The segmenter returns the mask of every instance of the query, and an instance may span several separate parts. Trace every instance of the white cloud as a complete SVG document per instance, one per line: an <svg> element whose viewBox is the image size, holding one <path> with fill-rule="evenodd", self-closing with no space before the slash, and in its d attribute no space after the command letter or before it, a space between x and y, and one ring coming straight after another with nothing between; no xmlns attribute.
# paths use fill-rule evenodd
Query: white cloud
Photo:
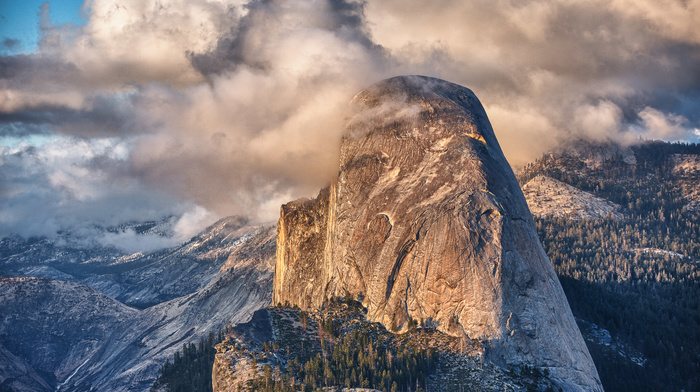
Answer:
<svg viewBox="0 0 700 392"><path fill-rule="evenodd" d="M666 114L656 109L647 107L638 113L642 123L638 126L633 126L633 130L645 139L676 140L681 140L686 138L690 134L690 130L686 127L687 123L687 119L682 116L671 114Z"/></svg>
<svg viewBox="0 0 700 392"><path fill-rule="evenodd" d="M86 140L69 137L57 137L40 145L22 144L14 148L0 149L0 235L13 232L27 236L44 236L55 237L60 230L75 230L87 228L97 225L107 227L129 221L156 220L168 215L181 213L184 206L171 196L145 186L140 180L129 173L129 143L118 139L98 139Z"/></svg>
<svg viewBox="0 0 700 392"><path fill-rule="evenodd" d="M598 142L617 141L619 137L619 133L622 123L622 111L618 106L609 101L602 101L596 104L587 104L579 106L575 111L572 126L578 128L580 135L590 140Z"/></svg>
<svg viewBox="0 0 700 392"><path fill-rule="evenodd" d="M214 216L204 208L200 206L192 206L194 207L184 213L183 213L174 226L174 238L180 242L186 242L212 223Z"/></svg>
<svg viewBox="0 0 700 392"><path fill-rule="evenodd" d="M144 253L175 246L181 243L173 238L150 234L145 235L136 233L132 228L127 230L116 232L100 232L97 237L88 239L87 242L93 240L105 247L113 247L127 253L131 254L140 252Z"/></svg>

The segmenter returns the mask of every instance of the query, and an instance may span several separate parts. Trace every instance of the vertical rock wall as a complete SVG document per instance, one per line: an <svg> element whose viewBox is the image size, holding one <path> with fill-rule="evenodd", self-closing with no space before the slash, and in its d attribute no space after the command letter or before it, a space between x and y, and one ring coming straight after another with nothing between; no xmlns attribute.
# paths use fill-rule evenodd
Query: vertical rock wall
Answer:
<svg viewBox="0 0 700 392"><path fill-rule="evenodd" d="M327 276L324 272L326 264L325 251L327 242L329 198L329 188L324 188L315 199L303 199L288 203L281 207L281 216L278 223L275 276L273 291L273 303L297 305L303 309L319 309L323 302Z"/></svg>

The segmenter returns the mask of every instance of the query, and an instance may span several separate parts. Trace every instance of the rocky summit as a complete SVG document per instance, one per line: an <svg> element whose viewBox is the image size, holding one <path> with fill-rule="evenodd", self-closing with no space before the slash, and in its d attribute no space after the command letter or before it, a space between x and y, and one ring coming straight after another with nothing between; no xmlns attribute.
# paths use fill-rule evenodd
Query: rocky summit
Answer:
<svg viewBox="0 0 700 392"><path fill-rule="evenodd" d="M342 141L338 178L314 200L298 200L282 206L278 227L276 268L273 294L275 303L297 305L303 309L320 309L328 298L349 295L361 301L368 311L367 317L397 331L406 330L411 321L434 327L453 336L482 341L489 361L503 367L526 365L548 371L552 380L566 391L602 391L598 375L552 267L540 243L529 209L514 175L501 150L482 105L470 89L444 81L420 76L400 76L380 82L354 96Z"/></svg>

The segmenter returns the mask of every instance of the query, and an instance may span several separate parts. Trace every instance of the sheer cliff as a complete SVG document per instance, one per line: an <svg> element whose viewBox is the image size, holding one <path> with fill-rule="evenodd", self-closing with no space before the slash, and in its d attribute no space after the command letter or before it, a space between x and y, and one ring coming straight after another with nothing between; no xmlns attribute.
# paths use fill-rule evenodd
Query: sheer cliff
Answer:
<svg viewBox="0 0 700 392"><path fill-rule="evenodd" d="M385 80L355 95L342 140L338 178L314 200L299 200L283 206L278 226L276 270L273 294L275 303L288 303L307 309L319 309L327 298L351 294L368 308L368 318L401 331L411 319L432 325L453 336L481 340L487 348L487 358L502 366L530 365L548 371L552 379L567 391L602 391L595 368L552 267L541 246L523 194L499 146L483 107L471 90L442 80L416 76L405 76Z"/></svg>

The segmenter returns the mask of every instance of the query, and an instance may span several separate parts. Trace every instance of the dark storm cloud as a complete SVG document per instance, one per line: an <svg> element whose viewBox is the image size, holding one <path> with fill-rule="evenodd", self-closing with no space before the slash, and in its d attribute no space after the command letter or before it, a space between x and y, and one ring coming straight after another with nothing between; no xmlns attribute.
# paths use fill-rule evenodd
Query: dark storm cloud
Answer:
<svg viewBox="0 0 700 392"><path fill-rule="evenodd" d="M6 37L1 41L0 46L1 48L9 50L15 49L17 47L21 44L20 40L7 37Z"/></svg>
<svg viewBox="0 0 700 392"><path fill-rule="evenodd" d="M134 111L130 101L122 97L106 96L103 95L84 100L85 109L80 109L58 106L33 107L29 109L7 113L0 112L0 136L13 136L35 134L45 134L47 129L52 129L55 133L74 136L87 137L103 137L128 136L137 132L141 129L134 122L133 115Z"/></svg>
<svg viewBox="0 0 700 392"><path fill-rule="evenodd" d="M305 29L312 31L326 31L349 43L356 43L373 52L380 58L384 56L382 48L371 40L364 16L365 1L330 0L325 2L326 10L307 10L306 7L318 7L318 4L311 3L300 7L298 3L291 4L283 0L255 0L245 4L246 14L240 18L234 7L229 10L230 21L234 23L229 32L219 39L214 50L202 53L187 53L194 68L206 76L232 70L242 65L257 69L265 70L275 66L261 51L262 47L285 30L276 28L284 25L286 20L303 20ZM271 37L265 37L260 34L271 34ZM306 19L305 14L313 16Z"/></svg>
<svg viewBox="0 0 700 392"><path fill-rule="evenodd" d="M20 115L17 121L13 121L8 118L15 115L13 114L7 116L6 121L3 120L4 114L0 114L0 137L11 138L25 138L34 135L49 135L53 132L46 127L45 127L40 124L23 121Z"/></svg>
<svg viewBox="0 0 700 392"><path fill-rule="evenodd" d="M657 30L649 28L648 23L642 20L630 20L628 16L603 8L589 7L584 4L567 4L556 8L550 21L545 43L541 45L522 45L516 57L533 67L550 71L560 77L581 83L602 82L627 87L630 91L621 97L595 89L585 92L590 103L602 98L609 99L617 104L623 112L625 121L634 122L637 118L636 113L648 106L683 115L697 122L697 110L686 111L681 102L696 101L700 90L700 47L697 43L680 41L659 34Z"/></svg>
<svg viewBox="0 0 700 392"><path fill-rule="evenodd" d="M69 82L74 79L75 75L78 70L76 66L59 59L41 56L34 54L20 54L11 56L0 56L0 79L12 86L18 86L40 82L47 82L63 80Z"/></svg>

